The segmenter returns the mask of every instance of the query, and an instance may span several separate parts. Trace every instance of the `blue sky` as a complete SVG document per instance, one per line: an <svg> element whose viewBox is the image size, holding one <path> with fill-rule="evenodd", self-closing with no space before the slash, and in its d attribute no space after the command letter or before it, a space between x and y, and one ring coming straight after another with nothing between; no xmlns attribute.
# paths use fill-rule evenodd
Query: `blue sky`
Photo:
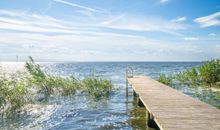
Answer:
<svg viewBox="0 0 220 130"><path fill-rule="evenodd" d="M0 0L0 57L1 61L15 61L18 54L20 62L26 60L29 55L33 56L38 61L202 61L220 57L220 0L15 0Z"/></svg>

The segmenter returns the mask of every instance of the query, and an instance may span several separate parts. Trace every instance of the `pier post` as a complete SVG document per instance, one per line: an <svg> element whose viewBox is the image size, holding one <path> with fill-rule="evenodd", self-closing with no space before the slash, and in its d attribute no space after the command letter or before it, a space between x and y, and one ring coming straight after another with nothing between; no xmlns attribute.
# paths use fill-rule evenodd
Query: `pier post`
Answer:
<svg viewBox="0 0 220 130"><path fill-rule="evenodd" d="M144 107L144 105L140 98L138 96L138 106L140 107Z"/></svg>
<svg viewBox="0 0 220 130"><path fill-rule="evenodd" d="M160 129L154 120L154 118L152 114L147 110L146 112L146 116L147 124L150 128L153 128L159 130Z"/></svg>
<svg viewBox="0 0 220 130"><path fill-rule="evenodd" d="M133 73L134 73L132 68L128 67L126 69L126 75L125 73L126 77L126 96L128 99L128 84L129 86L128 82L128 78L133 78ZM130 73L130 74L129 75L129 73Z"/></svg>
<svg viewBox="0 0 220 130"><path fill-rule="evenodd" d="M133 90L133 96L136 97L138 96L136 92Z"/></svg>
<svg viewBox="0 0 220 130"><path fill-rule="evenodd" d="M128 69L126 69L126 98L128 98L128 78L127 80L128 76Z"/></svg>

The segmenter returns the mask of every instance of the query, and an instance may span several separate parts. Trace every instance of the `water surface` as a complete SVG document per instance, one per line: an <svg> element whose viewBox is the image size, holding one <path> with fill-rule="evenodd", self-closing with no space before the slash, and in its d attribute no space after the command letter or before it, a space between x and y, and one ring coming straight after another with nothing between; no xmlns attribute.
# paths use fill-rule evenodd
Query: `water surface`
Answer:
<svg viewBox="0 0 220 130"><path fill-rule="evenodd" d="M37 106L30 106L31 109L27 112L20 115L15 118L1 119L0 123L0 127L4 129L50 129L54 130L73 129L86 129L91 130L96 129L100 130L113 129L142 129L153 130L146 126L145 108L138 107L132 96L132 91L129 87L129 96L130 97L126 98L125 84L125 71L127 67L131 67L134 71L134 75L147 75L152 77L156 79L160 73L169 74L173 74L186 69L189 68L200 65L202 63L192 62L85 62L81 63L40 63L44 70L51 74L56 75L68 76L73 75L82 78L88 76L99 76L103 78L109 79L115 86L116 90L108 99L94 100L85 95L81 93L77 93L74 95L66 97L58 96L52 96L48 102L36 105ZM194 94L193 90L189 88L176 88L183 92L190 95Z"/></svg>

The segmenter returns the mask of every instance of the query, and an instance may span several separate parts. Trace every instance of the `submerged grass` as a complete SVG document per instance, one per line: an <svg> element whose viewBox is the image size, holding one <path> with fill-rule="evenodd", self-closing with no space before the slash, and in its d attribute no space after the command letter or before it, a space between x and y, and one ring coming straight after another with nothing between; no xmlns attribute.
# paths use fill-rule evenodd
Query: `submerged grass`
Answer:
<svg viewBox="0 0 220 130"><path fill-rule="evenodd" d="M62 95L67 96L73 94L77 91L83 91L87 93L92 97L96 99L99 99L103 97L108 97L112 90L113 86L109 80L93 77L87 77L81 80L73 76L65 77L50 75L45 72L41 69L40 65L36 64L31 56L27 62L26 61L25 68L25 72L18 72L12 76L7 76L1 75L0 80L0 113L9 113L17 112L17 110L26 104L47 99L51 95ZM41 97L41 99L37 98L35 97Z"/></svg>

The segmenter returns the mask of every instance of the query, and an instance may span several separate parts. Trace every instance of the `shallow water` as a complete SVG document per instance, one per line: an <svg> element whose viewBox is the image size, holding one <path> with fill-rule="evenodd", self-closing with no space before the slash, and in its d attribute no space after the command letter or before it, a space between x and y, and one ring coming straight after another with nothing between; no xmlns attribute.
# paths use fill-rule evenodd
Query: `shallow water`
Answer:
<svg viewBox="0 0 220 130"><path fill-rule="evenodd" d="M202 63L184 62L86 62L82 63L45 63L40 65L50 74L66 76L74 75L82 78L86 76L98 76L103 77L110 80L114 85L116 87L116 91L107 99L102 99L98 101L90 99L89 97L83 94L79 93L72 96L66 97L51 97L47 103L44 103L33 106L29 106L29 111L21 114L15 118L11 118L3 119L0 116L0 128L5 129L51 129L55 130L72 129L97 129L101 130L112 129L142 129L153 130L146 126L145 108L138 107L132 96L132 90L133 89L129 88L129 96L130 97L126 98L125 83L125 73L126 67L131 67L134 71L134 75L148 75L153 78L157 78L160 73L169 74L173 74L191 67L197 66ZM176 88L187 94L192 95L194 94L194 90L190 88L186 87Z"/></svg>

